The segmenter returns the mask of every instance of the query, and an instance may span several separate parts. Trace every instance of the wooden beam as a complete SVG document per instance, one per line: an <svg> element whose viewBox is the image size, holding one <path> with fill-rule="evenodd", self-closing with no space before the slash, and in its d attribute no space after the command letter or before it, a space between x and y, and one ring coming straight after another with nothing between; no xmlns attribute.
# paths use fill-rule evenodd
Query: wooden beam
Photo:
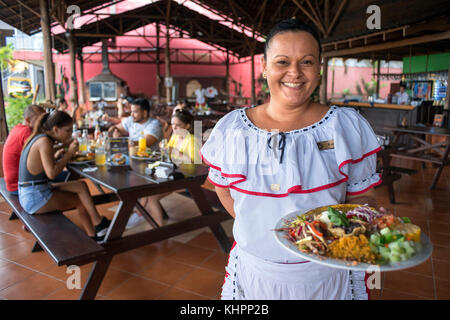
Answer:
<svg viewBox="0 0 450 320"><path fill-rule="evenodd" d="M326 32L325 33L326 37L327 36L330 34L334 27L337 21L340 16L343 9L347 2L347 0L342 0L338 9L331 23L328 27Z"/></svg>
<svg viewBox="0 0 450 320"><path fill-rule="evenodd" d="M328 68L328 62L329 58L325 57L323 57L323 70L321 79L320 90L320 103L323 104L327 104L327 88Z"/></svg>
<svg viewBox="0 0 450 320"><path fill-rule="evenodd" d="M325 52L323 54L324 57L336 57L369 52L384 50L414 45L418 44L450 39L450 31L439 33L436 34L417 37L405 39L384 43L348 49L337 50Z"/></svg>
<svg viewBox="0 0 450 320"><path fill-rule="evenodd" d="M1 69L0 72L0 143L4 143L5 142L8 135L8 130L6 116L4 100L2 84L2 78Z"/></svg>
<svg viewBox="0 0 450 320"><path fill-rule="evenodd" d="M324 36L326 33L319 20L318 22L316 19L296 0L292 0L303 13L311 20L322 33Z"/></svg>
<svg viewBox="0 0 450 320"><path fill-rule="evenodd" d="M44 64L45 82L45 96L47 100L54 102L56 97L55 90L55 78L53 62L52 55L52 49L50 24L50 20L48 12L48 0L40 0L41 24L43 43Z"/></svg>
<svg viewBox="0 0 450 320"><path fill-rule="evenodd" d="M312 5L310 1L311 0L305 0L311 11L317 21L321 26L321 30L326 30L320 17L318 12L316 12L316 10Z"/></svg>
<svg viewBox="0 0 450 320"><path fill-rule="evenodd" d="M160 63L160 31L159 22L156 22L156 37L157 35L156 42L156 84L157 102L159 105L161 97L161 93L160 86L161 82Z"/></svg>
<svg viewBox="0 0 450 320"><path fill-rule="evenodd" d="M166 13L166 34L165 55L165 77L171 77L170 53L170 36L169 32L170 26L171 4L171 0L166 1L168 2ZM172 94L172 87L166 87L166 103L167 103L171 102Z"/></svg>
<svg viewBox="0 0 450 320"><path fill-rule="evenodd" d="M80 104L84 105L85 104L87 100L86 87L84 73L84 62L83 57L82 48L79 48L78 55L79 62L80 68L80 85L81 93L80 100Z"/></svg>
<svg viewBox="0 0 450 320"><path fill-rule="evenodd" d="M444 110L447 110L447 115L448 127L450 130L450 118L449 120L450 100L450 65L449 67L447 85L446 96L445 101Z"/></svg>
<svg viewBox="0 0 450 320"><path fill-rule="evenodd" d="M69 36L69 46L70 68L70 84L71 90L70 99L72 110L74 110L78 109L78 93L76 71L76 40L72 33Z"/></svg>

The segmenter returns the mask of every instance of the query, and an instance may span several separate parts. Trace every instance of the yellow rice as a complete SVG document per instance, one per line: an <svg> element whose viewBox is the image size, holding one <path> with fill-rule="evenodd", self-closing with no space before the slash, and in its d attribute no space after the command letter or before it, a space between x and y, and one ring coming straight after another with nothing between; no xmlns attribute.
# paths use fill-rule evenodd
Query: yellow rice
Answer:
<svg viewBox="0 0 450 320"><path fill-rule="evenodd" d="M371 263L375 263L377 257L370 249L368 240L366 236L362 234L358 236L350 236L341 238L331 243L328 248L328 255L333 258L342 259L350 261L354 261Z"/></svg>

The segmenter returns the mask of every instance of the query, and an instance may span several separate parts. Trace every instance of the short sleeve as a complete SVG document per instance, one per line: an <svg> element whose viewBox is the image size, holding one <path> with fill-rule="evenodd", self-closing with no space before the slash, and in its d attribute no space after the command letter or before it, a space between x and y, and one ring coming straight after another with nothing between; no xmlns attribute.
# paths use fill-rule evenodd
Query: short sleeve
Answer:
<svg viewBox="0 0 450 320"><path fill-rule="evenodd" d="M147 135L151 135L155 137L158 141L161 140L162 136L162 126L160 122L156 119L154 119L148 123L144 130L144 133Z"/></svg>
<svg viewBox="0 0 450 320"><path fill-rule="evenodd" d="M130 125L132 122L133 121L131 116L123 119L122 119L121 123L124 129L128 132L130 131Z"/></svg>
<svg viewBox="0 0 450 320"><path fill-rule="evenodd" d="M220 171L211 167L210 167L208 176L208 180L215 186L223 188L228 188L229 186L229 182L227 177L222 176Z"/></svg>
<svg viewBox="0 0 450 320"><path fill-rule="evenodd" d="M377 154L381 148L374 132L368 121L355 110L350 108L342 108L335 126L335 139L336 157L338 164L340 173L347 177L347 194L352 195L360 194L381 183L381 175L376 172Z"/></svg>
<svg viewBox="0 0 450 320"><path fill-rule="evenodd" d="M229 141L227 137L227 133L236 131L237 120L236 119L239 114L235 111L229 113L220 119L215 126L200 151L200 155L204 163L206 163L210 168L208 180L218 187L227 187L242 180L243 176L239 174L233 174L240 169L237 169L238 163L233 161L227 161L226 155L235 155L237 146L233 142L224 143L224 141Z"/></svg>

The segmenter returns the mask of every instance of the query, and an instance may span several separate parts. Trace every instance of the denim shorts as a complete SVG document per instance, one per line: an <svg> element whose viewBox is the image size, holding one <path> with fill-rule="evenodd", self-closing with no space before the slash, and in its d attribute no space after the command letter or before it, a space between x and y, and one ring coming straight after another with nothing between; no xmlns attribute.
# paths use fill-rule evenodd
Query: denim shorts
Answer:
<svg viewBox="0 0 450 320"><path fill-rule="evenodd" d="M53 192L52 193L52 188L50 183L41 184L24 187L19 186L19 201L21 205L26 212L30 214L34 214L48 202L52 196Z"/></svg>

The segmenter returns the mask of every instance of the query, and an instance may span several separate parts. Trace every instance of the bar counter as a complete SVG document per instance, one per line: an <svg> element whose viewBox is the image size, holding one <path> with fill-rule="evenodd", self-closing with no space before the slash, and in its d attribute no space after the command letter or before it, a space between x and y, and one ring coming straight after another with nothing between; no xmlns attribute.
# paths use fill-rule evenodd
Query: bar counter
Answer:
<svg viewBox="0 0 450 320"><path fill-rule="evenodd" d="M398 110L413 110L417 107L410 105L386 104L382 103L360 102L344 102L330 101L331 105L344 106L371 108L393 109Z"/></svg>
<svg viewBox="0 0 450 320"><path fill-rule="evenodd" d="M382 135L388 134L391 132L386 131L385 127L395 127L403 125L415 125L417 120L417 109L415 106L407 105L387 104L367 102L354 102L330 101L330 105L335 105L339 107L352 107L359 111L362 116L368 120L376 133Z"/></svg>

